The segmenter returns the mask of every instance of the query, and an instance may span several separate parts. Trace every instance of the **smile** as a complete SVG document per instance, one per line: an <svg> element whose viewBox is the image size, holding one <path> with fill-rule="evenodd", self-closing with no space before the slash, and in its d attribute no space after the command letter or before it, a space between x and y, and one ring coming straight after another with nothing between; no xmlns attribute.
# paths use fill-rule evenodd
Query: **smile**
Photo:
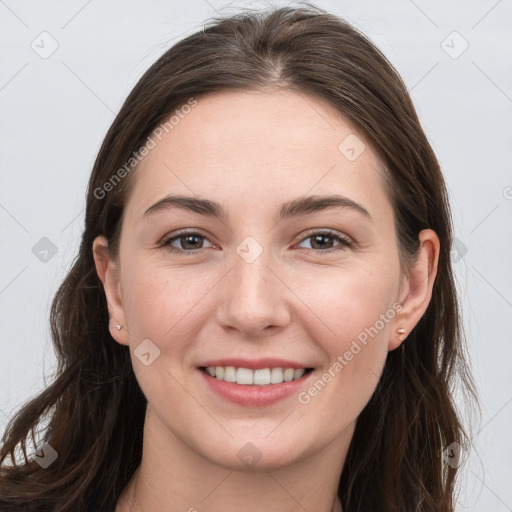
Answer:
<svg viewBox="0 0 512 512"><path fill-rule="evenodd" d="M224 400L247 407L262 407L271 405L286 398L296 395L304 389L313 374L313 368L260 368L254 370L242 367L226 366L198 367L199 373L206 385L207 393L213 393Z"/></svg>

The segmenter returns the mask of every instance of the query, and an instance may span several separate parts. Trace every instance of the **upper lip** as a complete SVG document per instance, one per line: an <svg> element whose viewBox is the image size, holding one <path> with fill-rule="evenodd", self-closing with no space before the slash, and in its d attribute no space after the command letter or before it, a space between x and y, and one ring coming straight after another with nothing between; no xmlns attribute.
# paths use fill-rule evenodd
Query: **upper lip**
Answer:
<svg viewBox="0 0 512 512"><path fill-rule="evenodd" d="M266 357L268 358L263 358L250 360L241 358L230 358L218 359L207 361L200 365L200 367L214 367L218 366L222 367L226 367L230 366L238 368L245 368L254 370L268 368L292 368L296 369L309 368L313 367L304 364L288 360Z"/></svg>

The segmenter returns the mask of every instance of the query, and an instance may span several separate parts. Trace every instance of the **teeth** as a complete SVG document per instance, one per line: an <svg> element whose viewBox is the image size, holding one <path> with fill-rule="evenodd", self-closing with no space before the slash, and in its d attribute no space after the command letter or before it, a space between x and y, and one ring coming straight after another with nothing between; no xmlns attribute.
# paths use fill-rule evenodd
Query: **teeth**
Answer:
<svg viewBox="0 0 512 512"><path fill-rule="evenodd" d="M225 367L216 366L218 367L207 367L206 372L211 376L223 381L245 385L260 385L279 384L283 382L288 382L299 379L305 373L305 369L281 368L269 368L254 370L245 368Z"/></svg>
<svg viewBox="0 0 512 512"><path fill-rule="evenodd" d="M224 377L223 379L227 382L236 382L236 371L235 367L226 367L224 370Z"/></svg>
<svg viewBox="0 0 512 512"><path fill-rule="evenodd" d="M305 369L298 369L294 370L294 375L293 380L297 380L299 378L305 373Z"/></svg>
<svg viewBox="0 0 512 512"><path fill-rule="evenodd" d="M251 385L254 383L254 372L248 369L244 368L238 368L237 372L236 373L236 381L238 384Z"/></svg>
<svg viewBox="0 0 512 512"><path fill-rule="evenodd" d="M274 384L278 383L282 383L284 379L283 378L283 370L280 368L273 368L270 373L270 383Z"/></svg>
<svg viewBox="0 0 512 512"><path fill-rule="evenodd" d="M271 370L267 368L268 369L259 369L255 371L254 372L254 384L257 385L267 385L271 383Z"/></svg>
<svg viewBox="0 0 512 512"><path fill-rule="evenodd" d="M294 370L293 368L289 368L285 370L283 376L284 381L292 381L294 377Z"/></svg>

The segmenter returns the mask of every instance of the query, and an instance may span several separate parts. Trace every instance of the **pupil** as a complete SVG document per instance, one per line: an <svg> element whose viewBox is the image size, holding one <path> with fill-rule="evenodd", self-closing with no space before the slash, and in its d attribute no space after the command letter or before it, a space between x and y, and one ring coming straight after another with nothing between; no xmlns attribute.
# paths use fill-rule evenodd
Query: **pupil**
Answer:
<svg viewBox="0 0 512 512"><path fill-rule="evenodd" d="M195 239L197 241L199 237L193 235L189 235L184 237L185 242L185 246L189 245L189 240L193 240ZM196 247L192 247L193 250ZM194 245L193 241L192 244L193 245Z"/></svg>
<svg viewBox="0 0 512 512"><path fill-rule="evenodd" d="M331 237L327 235L318 235L314 237L314 244L316 244L318 239L325 240ZM326 244L320 244L320 248L325 247L326 247Z"/></svg>

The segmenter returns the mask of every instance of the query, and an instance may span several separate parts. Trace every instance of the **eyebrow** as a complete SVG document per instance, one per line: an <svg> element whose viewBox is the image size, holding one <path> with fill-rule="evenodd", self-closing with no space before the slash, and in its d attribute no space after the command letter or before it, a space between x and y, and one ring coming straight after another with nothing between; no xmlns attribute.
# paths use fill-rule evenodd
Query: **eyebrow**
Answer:
<svg viewBox="0 0 512 512"><path fill-rule="evenodd" d="M277 219L278 222L287 219L317 212L339 208L344 209L351 209L361 214L369 219L372 219L371 215L363 206L349 198L344 196L335 194L326 196L314 196L316 195L302 197L292 200L283 204ZM172 194L166 196L158 201L146 210L143 217L149 216L154 213L176 208L227 221L229 217L228 213L220 203L210 200L201 198Z"/></svg>

